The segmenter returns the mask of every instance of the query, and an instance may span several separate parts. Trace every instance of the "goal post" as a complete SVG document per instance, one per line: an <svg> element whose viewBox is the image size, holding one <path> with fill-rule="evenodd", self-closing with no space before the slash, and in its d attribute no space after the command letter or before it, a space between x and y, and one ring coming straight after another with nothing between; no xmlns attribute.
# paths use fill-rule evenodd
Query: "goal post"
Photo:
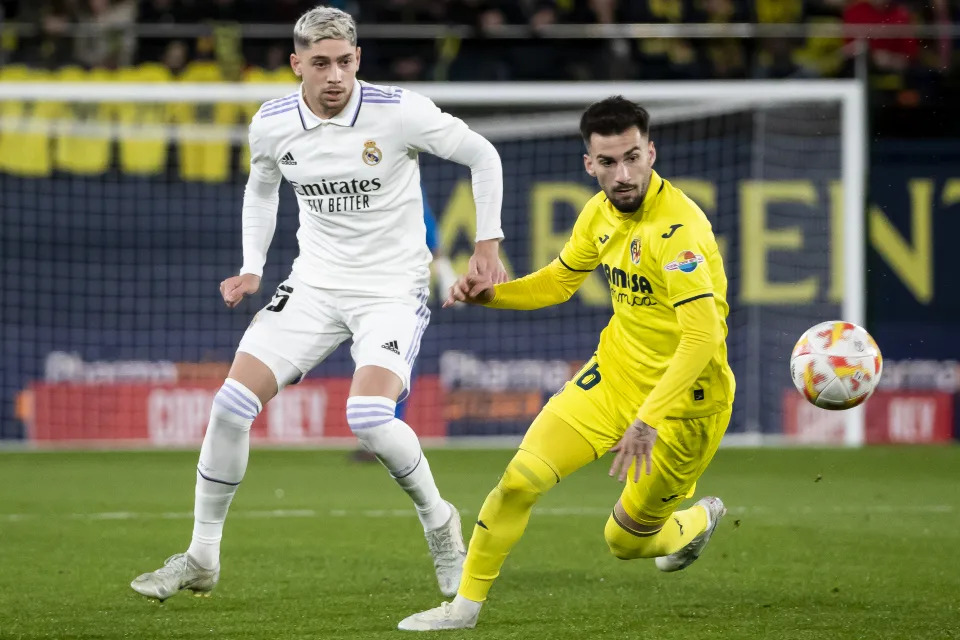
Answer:
<svg viewBox="0 0 960 640"><path fill-rule="evenodd" d="M256 306L231 314L217 307L215 284L240 265L239 210L246 173L246 124L260 103L290 93L296 86L273 83L0 82L0 236L5 244L3 296L15 310L5 318L0 437L84 441L148 439L157 444L192 443L205 423L203 404ZM863 326L866 296L864 215L868 149L864 87L855 80L779 80L775 81L460 83L405 83L463 119L498 146L505 167L504 252L511 272L518 276L543 266L560 248L581 206L597 187L583 171L576 120L586 104L620 93L650 109L658 170L704 208L719 238L730 283L729 351L739 386L729 442L745 444L804 442L863 445L864 408L828 415L813 412L791 395L788 361L793 341L815 322L838 317ZM473 309L437 310L424 339L410 409L425 435L451 442L499 443L516 437L550 394L589 356L611 312L604 279L594 274L570 304L528 314ZM350 435L338 413L350 359L344 349L270 410L259 436L263 442L325 442ZM439 218L439 234L456 266L466 264L473 213L467 169L423 155L420 168L426 195ZM296 204L283 186L279 224L270 253L261 297L278 285L296 254ZM68 429L69 408L49 405L58 396L77 402L79 385L95 386L103 397ZM105 418L108 406L134 412L145 428L124 435L122 415ZM193 384L207 391L199 395L175 391Z"/></svg>

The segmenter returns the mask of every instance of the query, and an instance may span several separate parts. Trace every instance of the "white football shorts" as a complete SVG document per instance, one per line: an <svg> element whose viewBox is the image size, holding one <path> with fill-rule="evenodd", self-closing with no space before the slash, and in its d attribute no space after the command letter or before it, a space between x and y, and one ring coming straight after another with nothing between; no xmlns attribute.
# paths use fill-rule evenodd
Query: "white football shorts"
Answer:
<svg viewBox="0 0 960 640"><path fill-rule="evenodd" d="M411 371L431 315L426 303L429 293L428 287L401 294L356 293L321 289L307 285L292 274L278 288L271 301L255 315L239 344L237 351L248 353L265 363L274 372L280 388L294 380L282 380L291 363L304 375L325 359L343 342L352 336L351 354L356 369L370 365L382 367L395 373L403 382L402 400L409 392Z"/></svg>

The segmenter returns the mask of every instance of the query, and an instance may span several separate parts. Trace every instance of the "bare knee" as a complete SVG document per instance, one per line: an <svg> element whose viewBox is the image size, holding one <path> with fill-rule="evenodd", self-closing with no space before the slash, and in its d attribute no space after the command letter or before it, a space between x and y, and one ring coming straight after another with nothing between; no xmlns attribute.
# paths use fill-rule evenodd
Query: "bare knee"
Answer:
<svg viewBox="0 0 960 640"><path fill-rule="evenodd" d="M349 392L349 396L372 396L383 397L396 401L403 391L404 383L396 373L386 368L372 365L366 365L357 369L354 375Z"/></svg>
<svg viewBox="0 0 960 640"><path fill-rule="evenodd" d="M278 384L276 375L270 367L261 360L250 354L238 351L227 376L238 382L255 394L263 406L278 393Z"/></svg>

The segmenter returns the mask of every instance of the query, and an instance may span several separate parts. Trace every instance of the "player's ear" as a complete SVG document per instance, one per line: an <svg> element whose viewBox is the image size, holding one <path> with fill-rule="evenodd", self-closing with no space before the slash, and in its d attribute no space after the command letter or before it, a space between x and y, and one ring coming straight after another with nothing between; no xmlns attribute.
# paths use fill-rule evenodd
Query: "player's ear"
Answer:
<svg viewBox="0 0 960 640"><path fill-rule="evenodd" d="M651 139L648 143L649 165L652 167L654 164L657 156L655 147L654 143Z"/></svg>
<svg viewBox="0 0 960 640"><path fill-rule="evenodd" d="M302 78L302 72L300 68L300 61L298 55L295 53L290 53L290 64L292 69L294 73L298 78Z"/></svg>
<svg viewBox="0 0 960 640"><path fill-rule="evenodd" d="M593 162L589 154L584 154L583 156L585 171L592 177L596 177L596 173L594 167Z"/></svg>
<svg viewBox="0 0 960 640"><path fill-rule="evenodd" d="M355 55L356 65L358 69L359 69L361 58L361 48L357 45Z"/></svg>

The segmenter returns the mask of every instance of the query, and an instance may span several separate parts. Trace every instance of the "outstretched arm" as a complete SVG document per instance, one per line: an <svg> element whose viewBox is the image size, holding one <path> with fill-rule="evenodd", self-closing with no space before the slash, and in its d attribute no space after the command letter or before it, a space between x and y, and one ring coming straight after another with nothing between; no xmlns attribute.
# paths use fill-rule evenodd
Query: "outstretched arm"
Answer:
<svg viewBox="0 0 960 640"><path fill-rule="evenodd" d="M559 258L539 270L522 278L501 284L495 284L490 277L477 274L464 276L452 287L444 307L450 306L458 301L504 309L531 310L562 303L568 300L582 284L590 272L572 270L564 266Z"/></svg>
<svg viewBox="0 0 960 640"><path fill-rule="evenodd" d="M499 284L494 279L483 274L469 274L460 280L452 287L444 307L448 307L459 301L497 308L524 310L538 309L567 301L586 279L600 264L598 252L592 241L591 223L596 210L591 201L584 207L575 224L570 237L557 258L541 269L520 279Z"/></svg>

